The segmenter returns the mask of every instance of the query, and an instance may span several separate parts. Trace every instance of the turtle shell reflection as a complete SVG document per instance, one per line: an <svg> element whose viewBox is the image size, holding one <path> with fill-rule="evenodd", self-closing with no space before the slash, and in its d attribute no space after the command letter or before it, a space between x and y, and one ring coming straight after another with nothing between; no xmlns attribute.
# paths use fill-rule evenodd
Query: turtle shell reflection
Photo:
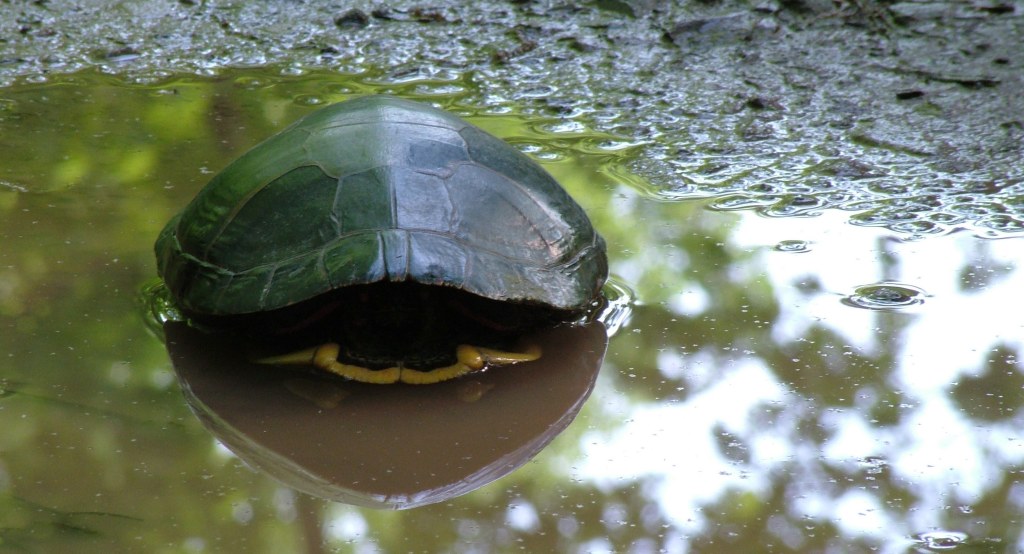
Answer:
<svg viewBox="0 0 1024 554"><path fill-rule="evenodd" d="M250 465L300 491L326 499L373 508L404 509L435 503L466 494L515 470L537 454L575 418L592 389L605 352L607 337L602 324L554 326L530 338L546 351L541 359L494 371L483 372L428 387L399 386L379 387L306 372L291 372L241 359L239 346L173 321L165 326L168 348L187 400L199 419L220 441Z"/></svg>

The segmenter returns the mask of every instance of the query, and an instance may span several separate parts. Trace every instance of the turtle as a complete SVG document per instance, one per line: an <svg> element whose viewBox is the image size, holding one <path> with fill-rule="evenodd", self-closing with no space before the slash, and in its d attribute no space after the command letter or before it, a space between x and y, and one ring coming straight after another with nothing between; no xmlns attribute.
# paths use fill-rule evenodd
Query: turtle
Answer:
<svg viewBox="0 0 1024 554"><path fill-rule="evenodd" d="M213 328L244 329L244 333L320 341L313 347L259 359L263 363L306 364L359 381L378 383L432 383L488 367L531 360L541 355L535 348L513 349L466 344L465 340L491 341L543 323L568 321L595 307L608 272L606 245L583 210L547 171L517 148L448 112L425 103L384 95L369 95L332 104L312 112L249 150L213 177L192 201L164 227L155 244L158 271L173 301L194 323ZM463 329L452 354L444 337Z"/></svg>

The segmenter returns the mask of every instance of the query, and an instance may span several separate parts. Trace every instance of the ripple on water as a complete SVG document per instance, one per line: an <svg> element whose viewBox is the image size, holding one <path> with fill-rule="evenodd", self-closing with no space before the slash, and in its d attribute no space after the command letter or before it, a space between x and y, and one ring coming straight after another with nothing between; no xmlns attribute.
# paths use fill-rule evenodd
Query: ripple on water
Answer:
<svg viewBox="0 0 1024 554"><path fill-rule="evenodd" d="M968 538L967 534L960 532L939 530L930 532L921 533L912 537L917 542L926 549L930 551L949 551L964 546Z"/></svg>
<svg viewBox="0 0 1024 554"><path fill-rule="evenodd" d="M875 310L888 311L908 308L922 304L927 294L920 288L905 284L892 282L884 282L857 287L853 293L843 298L842 302L849 306Z"/></svg>
<svg viewBox="0 0 1024 554"><path fill-rule="evenodd" d="M612 336L629 320L636 297L635 292L623 281L613 274L604 285L603 294L607 303L597 318L605 325L608 336Z"/></svg>
<svg viewBox="0 0 1024 554"><path fill-rule="evenodd" d="M811 250L809 241L797 239L787 239L779 242L774 246L774 250L782 252L795 253L803 253Z"/></svg>

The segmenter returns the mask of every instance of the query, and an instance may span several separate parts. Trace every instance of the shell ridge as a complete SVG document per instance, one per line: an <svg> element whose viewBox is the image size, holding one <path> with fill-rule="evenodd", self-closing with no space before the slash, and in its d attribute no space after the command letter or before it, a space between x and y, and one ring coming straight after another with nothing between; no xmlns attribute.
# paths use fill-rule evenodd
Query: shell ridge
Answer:
<svg viewBox="0 0 1024 554"><path fill-rule="evenodd" d="M409 270L410 237L407 231L400 229L386 229L380 233L384 266L384 274L388 281L403 281L408 278Z"/></svg>
<svg viewBox="0 0 1024 554"><path fill-rule="evenodd" d="M532 201L535 206L539 208L542 212L550 218L561 218L561 216L550 207L541 202L536 190L526 186L524 183L516 181L490 168L486 168L511 182L516 188ZM545 236L545 240L549 247L551 244Z"/></svg>
<svg viewBox="0 0 1024 554"><path fill-rule="evenodd" d="M463 268L463 282L471 282L473 274L475 268L473 262L474 256L470 255L465 255L465 262Z"/></svg>
<svg viewBox="0 0 1024 554"><path fill-rule="evenodd" d="M410 274L412 254L412 240L409 231L403 230L402 232L405 250L404 259L404 268L402 274L403 280L407 280Z"/></svg>
<svg viewBox="0 0 1024 554"><path fill-rule="evenodd" d="M274 280L277 272L280 268L280 264L276 264L271 271L268 272L268 276L263 286L258 304L260 310L265 309L266 304L266 300L273 287Z"/></svg>
<svg viewBox="0 0 1024 554"><path fill-rule="evenodd" d="M337 212L337 208L343 185L343 177L335 177L337 178L335 193L331 208L329 212L329 217L335 230L335 237L340 237L343 233L341 221Z"/></svg>
<svg viewBox="0 0 1024 554"><path fill-rule="evenodd" d="M447 179L442 180L444 190L447 197L448 203L451 207L451 211L448 220L446 228L450 231L455 229L457 221L460 219L460 207L453 196L451 188L451 181Z"/></svg>
<svg viewBox="0 0 1024 554"><path fill-rule="evenodd" d="M340 174L337 178L341 183L346 178L355 175L372 172L384 168L390 168L395 164L385 163L375 165L366 167L360 167L355 170ZM326 170L325 173L329 174Z"/></svg>
<svg viewBox="0 0 1024 554"><path fill-rule="evenodd" d="M199 266L205 270L209 270L222 275L232 276L242 272L229 271L228 269L213 263L208 262L189 253L181 251L181 257L187 262Z"/></svg>
<svg viewBox="0 0 1024 554"><path fill-rule="evenodd" d="M411 121L395 120L384 118L378 118L374 120L346 122L341 123L327 124L316 127L317 130L334 129L362 125L388 124L399 125L407 125L452 130L455 126L449 123L448 125L434 124L422 121ZM466 126L466 124L454 130L457 132Z"/></svg>
<svg viewBox="0 0 1024 554"><path fill-rule="evenodd" d="M318 255L317 268L323 280L329 283L331 289L337 288L339 285L337 281L332 276L327 266L325 257L327 250L326 248L321 248Z"/></svg>
<svg viewBox="0 0 1024 554"><path fill-rule="evenodd" d="M227 283L222 287L216 296L215 304L219 306L225 294L230 288L231 284L234 280L235 276L233 275L228 275Z"/></svg>
<svg viewBox="0 0 1024 554"><path fill-rule="evenodd" d="M398 222L399 221L398 206L397 189L394 182L394 178L391 171L384 173L389 177L384 180L388 188L390 215L390 220L393 227L397 228ZM390 170L394 164L388 164L388 169Z"/></svg>
<svg viewBox="0 0 1024 554"><path fill-rule="evenodd" d="M559 218L558 214L540 201L540 196L536 191L522 183L518 182L501 172L481 164L463 162L459 165L466 165L476 169L486 171L495 176L512 185L513 188L521 193L521 196L527 198L531 203L542 211L547 217ZM508 202L514 209L528 221L533 221L515 202ZM544 242L546 247L550 250L554 244L548 237L541 233L537 233Z"/></svg>
<svg viewBox="0 0 1024 554"><path fill-rule="evenodd" d="M465 163L459 165L464 165L475 170L485 171L500 178L505 182L515 185L513 189L518 190L521 194L516 197L521 198L525 197L531 204L541 209L542 213L550 216L551 212L539 201L537 195L531 194L531 190L500 172L493 169L477 163ZM565 235L559 234L554 241L550 240L547 233L537 228L537 235L544 243L544 248L551 254L546 258L556 260L550 266L558 265L562 256L553 256L557 252L556 243ZM502 193L501 189L495 192L506 200L507 205L526 221L534 222L536 218L528 215L513 198ZM478 245L475 247L498 255L497 252ZM518 261L526 261L523 257L511 257L506 254L505 256ZM458 173L453 172L453 176Z"/></svg>
<svg viewBox="0 0 1024 554"><path fill-rule="evenodd" d="M199 260L188 254L183 254L204 267L226 274L243 274L253 271L259 271L296 261L316 253L320 258L324 257L322 252L329 250L339 242L358 235L380 233L395 229L391 228L376 228L372 229L361 229L343 234L314 250L308 250L280 260L275 262L259 264L235 271L229 270L220 266ZM471 245L465 240L447 233L432 229L418 228L402 229L404 233L435 235L455 243L464 248L472 246L471 250L483 252L498 257L521 263L533 265L531 260L521 257L515 257L478 245ZM569 260L556 260L553 264L533 266L539 269L549 269L565 265ZM569 259L574 259L581 256L578 254ZM588 245L587 249L593 248L593 245Z"/></svg>

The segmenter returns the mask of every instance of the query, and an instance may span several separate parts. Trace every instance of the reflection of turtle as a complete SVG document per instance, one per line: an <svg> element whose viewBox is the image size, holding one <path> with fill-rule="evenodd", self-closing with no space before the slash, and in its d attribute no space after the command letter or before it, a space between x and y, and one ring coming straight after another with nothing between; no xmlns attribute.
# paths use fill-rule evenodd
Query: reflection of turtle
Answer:
<svg viewBox="0 0 1024 554"><path fill-rule="evenodd" d="M250 328L313 328L335 327L346 347L332 343L270 361L310 363L350 378L372 382L436 382L482 367L534 358L538 354L462 346L443 368L419 355L456 327L515 328L542 319L565 318L589 307L608 274L605 247L584 212L545 171L515 148L450 114L424 105L385 96L369 96L329 106L309 115L252 149L219 173L163 231L156 244L159 271L178 305L194 319L211 323L235 322ZM378 343L385 334L389 345L407 343L390 359L375 347L359 353L362 343ZM419 363L430 371L399 369Z"/></svg>
<svg viewBox="0 0 1024 554"><path fill-rule="evenodd" d="M224 337L207 335L178 322L167 322L163 328L170 357L189 405L209 432L247 464L299 491L329 500L376 508L405 509L453 499L502 477L526 463L570 424L593 389L608 338L601 322L545 328L530 336L544 351L543 358L512 371L493 371L423 387L382 387L285 372L272 367L253 364L235 354L243 345ZM315 436L297 430L315 430Z"/></svg>

